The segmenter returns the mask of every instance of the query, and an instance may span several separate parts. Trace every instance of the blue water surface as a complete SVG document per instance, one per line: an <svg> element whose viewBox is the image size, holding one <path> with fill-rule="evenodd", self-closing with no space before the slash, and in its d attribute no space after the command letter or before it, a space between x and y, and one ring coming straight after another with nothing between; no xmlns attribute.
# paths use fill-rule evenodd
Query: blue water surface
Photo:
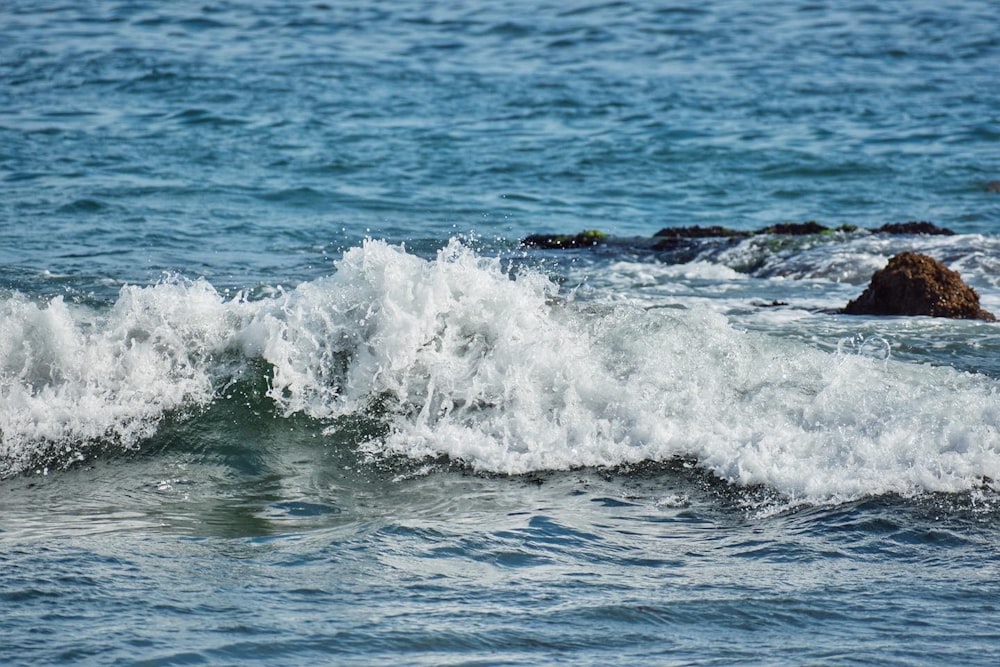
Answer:
<svg viewBox="0 0 1000 667"><path fill-rule="evenodd" d="M646 3L312 3L94 2L81 5L13 2L5 5L0 74L0 176L5 188L0 217L8 238L3 263L29 275L37 271L144 282L165 270L204 274L224 283L298 281L328 265L326 255L369 235L414 243L467 232L516 240L526 234L596 228L620 235L648 235L667 225L719 224L742 229L802 220L876 226L891 221L926 219L963 231L993 232L1000 198L985 196L984 184L997 178L1000 94L994 78L1000 49L991 2L967 1L939 3L798 2Z"/></svg>
<svg viewBox="0 0 1000 667"><path fill-rule="evenodd" d="M875 227L890 222L925 219L967 235L997 235L1000 197L989 184L1000 179L1000 33L994 0L679 2L258 1L7 0L0 13L0 295L44 304L59 294L74 306L108 309L124 284L150 285L168 274L207 279L221 293L269 294L331 274L335 260L366 237L385 238L427 258L458 234L483 253L525 258L517 242L530 233L599 229L619 237L648 236L669 225L720 225L747 230L787 221ZM91 452L80 464L47 450L26 474L0 480L0 663L14 665L348 664L437 665L995 664L1000 658L1000 517L991 479L966 492L858 497L844 503L789 503L777 491L718 479L688 459L511 476L482 474L447 458L372 461L358 452L359 443L385 434L361 418L337 426L283 414L254 393L166 416L155 436L131 451ZM929 365L953 363L970 371L993 350L963 352L982 332L969 326L957 344L921 344L901 355ZM823 284L789 279L778 296L809 300ZM814 342L823 335L803 327L789 337ZM997 257L986 252L977 275L988 275ZM0 368L4 382L16 382L19 367ZM595 272L621 258L596 259Z"/></svg>

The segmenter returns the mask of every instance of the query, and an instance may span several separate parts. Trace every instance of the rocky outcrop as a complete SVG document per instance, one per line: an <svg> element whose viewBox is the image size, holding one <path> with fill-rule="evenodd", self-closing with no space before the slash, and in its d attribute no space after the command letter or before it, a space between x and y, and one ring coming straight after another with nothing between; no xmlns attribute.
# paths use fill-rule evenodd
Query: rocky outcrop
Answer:
<svg viewBox="0 0 1000 667"><path fill-rule="evenodd" d="M955 235L952 230L938 226L930 222L922 221L909 221L911 222L891 223L885 224L876 229L872 230L875 233L882 233L898 235L913 234L942 235Z"/></svg>
<svg viewBox="0 0 1000 667"><path fill-rule="evenodd" d="M539 234L531 235L523 239L521 243L526 246L550 249L564 249L596 246L606 239L606 235L602 232L595 230L587 230L574 235L556 234Z"/></svg>
<svg viewBox="0 0 1000 667"><path fill-rule="evenodd" d="M696 225L694 226L670 227L662 229L653 235L654 243L651 250L658 251L674 251L685 247L689 247L701 240L710 239L726 242L751 236L753 232L736 230L720 226L714 226L704 227Z"/></svg>
<svg viewBox="0 0 1000 667"><path fill-rule="evenodd" d="M843 312L851 315L926 316L996 321L994 315L980 307L978 294L962 280L959 274L929 256L912 252L903 252L891 258L887 266L874 274L869 285L861 295L847 304Z"/></svg>
<svg viewBox="0 0 1000 667"><path fill-rule="evenodd" d="M525 246L549 249L561 249L584 248L607 244L659 251L672 251L691 247L701 241L710 240L714 243L735 243L745 238L763 235L786 237L843 234L865 231L876 234L907 235L925 234L930 235L953 235L953 231L930 222L920 221L889 223L873 229L862 230L855 225L843 224L835 228L825 226L815 221L808 221L799 223L785 222L750 231L734 229L722 226L683 226L662 228L651 237L622 238L609 236L597 230L588 230L575 234L534 234L526 237L520 242Z"/></svg>
<svg viewBox="0 0 1000 667"><path fill-rule="evenodd" d="M720 226L714 226L704 227L696 225L694 226L668 227L657 232L653 237L672 238L737 238L750 236L753 232L745 231L740 231Z"/></svg>
<svg viewBox="0 0 1000 667"><path fill-rule="evenodd" d="M829 233L836 231L842 231L847 232L856 231L857 227L850 225L843 225L835 229L827 227L815 221L808 221L800 223L789 222L772 225L753 231L743 231L720 226L711 226L707 227L695 226L669 227L661 229L653 236L660 238L683 238L687 239L702 238L742 238L756 235L767 234L798 236Z"/></svg>
<svg viewBox="0 0 1000 667"><path fill-rule="evenodd" d="M757 234L777 234L801 236L815 234L828 233L833 230L815 221L808 221L801 223L781 223L758 230Z"/></svg>

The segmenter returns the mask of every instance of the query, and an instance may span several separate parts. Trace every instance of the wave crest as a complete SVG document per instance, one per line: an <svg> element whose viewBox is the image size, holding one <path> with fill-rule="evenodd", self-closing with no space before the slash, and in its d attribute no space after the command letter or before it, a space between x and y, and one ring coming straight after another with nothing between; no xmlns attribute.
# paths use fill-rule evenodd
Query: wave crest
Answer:
<svg viewBox="0 0 1000 667"><path fill-rule="evenodd" d="M20 472L56 451L64 461L83 456L92 441L133 448L150 436L167 413L208 406L243 370L269 368L266 394L283 416L306 415L331 435L342 417L375 412L386 427L361 447L372 456L448 456L481 471L510 474L685 458L737 485L764 485L792 499L828 502L875 494L966 490L1000 475L1000 421L996 382L986 377L862 354L833 353L733 327L724 316L702 309L654 309L562 299L555 284L536 271L509 272L499 259L483 257L454 241L429 261L378 240L347 251L331 275L257 300L224 297L205 281L168 280L150 287L123 287L115 304L104 313L70 305L57 298L40 306L15 295L0 304L1 475Z"/></svg>

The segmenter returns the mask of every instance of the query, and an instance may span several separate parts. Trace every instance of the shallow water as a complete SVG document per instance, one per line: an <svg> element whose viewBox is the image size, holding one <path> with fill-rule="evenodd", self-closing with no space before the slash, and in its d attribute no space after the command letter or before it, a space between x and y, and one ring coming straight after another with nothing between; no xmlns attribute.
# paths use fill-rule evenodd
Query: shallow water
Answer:
<svg viewBox="0 0 1000 667"><path fill-rule="evenodd" d="M1000 337L990 322L839 315L894 253L914 249L958 269L992 312L1000 312L1000 196L987 185L1000 177L1000 89L993 84L1000 48L991 3L968 0L915 8L912 3L510 4L497 8L456 3L90 3L85 7L18 1L0 8L0 466L0 572L5 664L735 664L990 664L1000 654L997 615ZM855 231L704 240L655 251L649 238L664 226L721 225L742 230L807 219ZM599 247L548 251L518 245L529 233L576 233L590 228L611 236ZM955 236L885 235L870 230L902 220L931 220Z"/></svg>

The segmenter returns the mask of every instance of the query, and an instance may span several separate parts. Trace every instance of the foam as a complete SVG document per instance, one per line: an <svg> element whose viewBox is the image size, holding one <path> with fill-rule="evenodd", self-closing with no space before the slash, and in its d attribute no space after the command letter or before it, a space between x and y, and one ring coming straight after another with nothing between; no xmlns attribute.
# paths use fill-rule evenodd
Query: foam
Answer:
<svg viewBox="0 0 1000 667"><path fill-rule="evenodd" d="M730 280L745 280L748 276L722 264L704 261L695 261L679 264L666 264L646 262L620 261L612 263L606 270L610 273L629 278L636 286L647 286L660 285L681 279L688 280L725 281Z"/></svg>
<svg viewBox="0 0 1000 667"><path fill-rule="evenodd" d="M278 368L275 397L289 409L322 418L361 408L366 397L391 395L399 407L389 438L367 444L370 453L412 456L447 454L483 471L510 473L690 457L723 478L739 484L766 484L792 497L837 498L877 493L964 489L1000 472L996 382L981 376L895 362L882 354L853 353L848 345L837 354L733 328L725 317L705 310L649 310L622 305L553 302L556 287L535 273L511 281L495 260L483 259L454 243L429 263L378 242L348 252L332 278L292 293L281 310L297 314L277 325L268 338L277 354L264 356ZM340 377L331 363L340 352L345 371L336 389L314 379ZM321 360L320 343L344 342ZM318 311L337 316L303 324Z"/></svg>
<svg viewBox="0 0 1000 667"><path fill-rule="evenodd" d="M844 237L839 235L793 237L779 241L770 236L755 236L721 248L709 247L699 255L699 262L722 265L736 269L758 278L779 277L796 280L819 280L856 285L865 285L876 270L883 268L891 257L901 252L912 251L930 255L960 272L970 285L996 288L1000 283L997 278L998 263L995 258L1000 254L1000 239L981 235L893 235L860 233Z"/></svg>
<svg viewBox="0 0 1000 667"><path fill-rule="evenodd" d="M20 471L44 453L60 452L59 459L82 458L85 444L100 440L128 447L151 435L166 412L186 406L206 404L214 396L209 359L225 345L230 331L226 318L226 304L206 281L184 282L169 280L150 288L124 287L111 311L103 313L65 303L61 296L39 305L17 294L0 303L0 435L1 474Z"/></svg>
<svg viewBox="0 0 1000 667"><path fill-rule="evenodd" d="M707 308L649 309L611 299L565 300L547 277L528 270L512 279L498 259L481 257L454 241L429 261L382 242L369 241L346 252L332 275L254 301L220 296L206 281L169 280L152 287L124 287L112 309L104 313L70 306L58 298L40 306L15 295L0 304L3 457L11 471L51 444L81 450L91 439L136 447L169 411L207 406L239 366L262 360L272 367L269 395L284 415L305 414L334 429L339 416L368 411L387 421L388 435L361 446L371 457L449 455L480 471L512 474L685 457L735 485L765 485L792 499L823 503L874 494L967 490L1000 475L1000 416L996 381L980 375L898 361L890 355L889 344L848 341L832 352L736 328L727 317Z"/></svg>

